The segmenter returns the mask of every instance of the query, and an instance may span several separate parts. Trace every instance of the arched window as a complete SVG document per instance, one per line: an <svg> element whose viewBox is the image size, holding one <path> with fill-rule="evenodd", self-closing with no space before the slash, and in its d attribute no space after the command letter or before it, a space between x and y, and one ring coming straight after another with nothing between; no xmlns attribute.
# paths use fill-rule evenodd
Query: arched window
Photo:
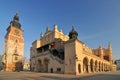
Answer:
<svg viewBox="0 0 120 80"><path fill-rule="evenodd" d="M18 43L18 40L16 38L15 42Z"/></svg>

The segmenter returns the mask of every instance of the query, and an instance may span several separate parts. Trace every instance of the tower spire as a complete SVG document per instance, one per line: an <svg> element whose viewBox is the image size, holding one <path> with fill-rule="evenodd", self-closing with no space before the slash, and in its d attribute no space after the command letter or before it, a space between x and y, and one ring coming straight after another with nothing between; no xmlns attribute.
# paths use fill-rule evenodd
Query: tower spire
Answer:
<svg viewBox="0 0 120 80"><path fill-rule="evenodd" d="M72 30L74 30L74 25L72 25Z"/></svg>
<svg viewBox="0 0 120 80"><path fill-rule="evenodd" d="M54 31L57 31L58 33L58 28L56 24L54 24Z"/></svg>
<svg viewBox="0 0 120 80"><path fill-rule="evenodd" d="M110 42L108 44L108 48L111 49L112 49L112 46Z"/></svg>
<svg viewBox="0 0 120 80"><path fill-rule="evenodd" d="M18 15L18 10L16 10L16 15Z"/></svg>
<svg viewBox="0 0 120 80"><path fill-rule="evenodd" d="M18 13L17 11L13 17L12 21L11 21L9 26L8 26L6 35L5 36L5 44L4 48L5 58L5 62L6 66L5 64L4 68L6 71L11 71L16 70L14 71L19 70L23 70L23 64L24 50L24 43L23 30L21 29L21 25L18 20L19 20ZM8 47L11 46L13 47Z"/></svg>
<svg viewBox="0 0 120 80"><path fill-rule="evenodd" d="M16 11L16 13L13 18L14 19L10 22L10 26L11 26L21 29L21 23L20 25L19 20L18 11Z"/></svg>
<svg viewBox="0 0 120 80"><path fill-rule="evenodd" d="M16 13L13 19L14 20L19 21L18 11L16 11Z"/></svg>
<svg viewBox="0 0 120 80"><path fill-rule="evenodd" d="M46 33L50 31L49 27L47 25L46 29Z"/></svg>
<svg viewBox="0 0 120 80"><path fill-rule="evenodd" d="M103 45L100 45L99 48L102 49L103 47Z"/></svg>
<svg viewBox="0 0 120 80"><path fill-rule="evenodd" d="M78 35L77 30L76 32L73 25L72 28L72 29L69 33L69 39L77 39Z"/></svg>

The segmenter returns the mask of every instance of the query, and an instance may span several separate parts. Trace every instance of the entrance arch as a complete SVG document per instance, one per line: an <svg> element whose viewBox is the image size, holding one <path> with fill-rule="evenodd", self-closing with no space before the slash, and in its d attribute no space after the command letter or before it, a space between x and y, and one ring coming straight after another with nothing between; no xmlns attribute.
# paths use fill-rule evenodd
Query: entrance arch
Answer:
<svg viewBox="0 0 120 80"><path fill-rule="evenodd" d="M51 67L50 72L53 73L53 68L52 69Z"/></svg>

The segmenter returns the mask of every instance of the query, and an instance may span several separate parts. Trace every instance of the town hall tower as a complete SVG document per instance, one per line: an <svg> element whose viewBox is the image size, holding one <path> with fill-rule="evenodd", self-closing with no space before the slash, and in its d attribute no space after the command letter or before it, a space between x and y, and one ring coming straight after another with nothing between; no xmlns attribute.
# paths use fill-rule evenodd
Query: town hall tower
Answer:
<svg viewBox="0 0 120 80"><path fill-rule="evenodd" d="M23 30L21 29L21 25L19 21L19 17L17 11L15 15L16 16L14 16L12 21L10 23L9 27L7 28L7 32L5 36L5 41L4 45L5 43L4 48L4 67L5 71L17 71L15 70L19 71L23 69L23 64L24 50L24 45Z"/></svg>

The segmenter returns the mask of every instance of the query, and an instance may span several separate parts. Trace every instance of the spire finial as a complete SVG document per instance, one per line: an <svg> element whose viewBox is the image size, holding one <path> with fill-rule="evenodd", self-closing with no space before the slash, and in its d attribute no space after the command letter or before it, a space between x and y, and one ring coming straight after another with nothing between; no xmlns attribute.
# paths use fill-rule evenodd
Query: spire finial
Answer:
<svg viewBox="0 0 120 80"><path fill-rule="evenodd" d="M112 46L110 42L108 44L108 48L112 48Z"/></svg>
<svg viewBox="0 0 120 80"><path fill-rule="evenodd" d="M16 13L13 19L14 20L19 21L18 12L16 9Z"/></svg>
<svg viewBox="0 0 120 80"><path fill-rule="evenodd" d="M74 25L72 25L72 30L74 30Z"/></svg>
<svg viewBox="0 0 120 80"><path fill-rule="evenodd" d="M46 33L51 30L49 28L47 25L46 29Z"/></svg>
<svg viewBox="0 0 120 80"><path fill-rule="evenodd" d="M16 10L16 15L18 15L18 10Z"/></svg>
<svg viewBox="0 0 120 80"><path fill-rule="evenodd" d="M108 48L111 52L112 50L112 46L110 42L108 44Z"/></svg>
<svg viewBox="0 0 120 80"><path fill-rule="evenodd" d="M56 24L54 24L54 31L58 31L58 28Z"/></svg>
<svg viewBox="0 0 120 80"><path fill-rule="evenodd" d="M40 34L41 39L43 36L42 31Z"/></svg>
<svg viewBox="0 0 120 80"><path fill-rule="evenodd" d="M60 29L60 32L62 32L62 29Z"/></svg>
<svg viewBox="0 0 120 80"><path fill-rule="evenodd" d="M103 45L100 45L99 48L102 49L103 47Z"/></svg>

